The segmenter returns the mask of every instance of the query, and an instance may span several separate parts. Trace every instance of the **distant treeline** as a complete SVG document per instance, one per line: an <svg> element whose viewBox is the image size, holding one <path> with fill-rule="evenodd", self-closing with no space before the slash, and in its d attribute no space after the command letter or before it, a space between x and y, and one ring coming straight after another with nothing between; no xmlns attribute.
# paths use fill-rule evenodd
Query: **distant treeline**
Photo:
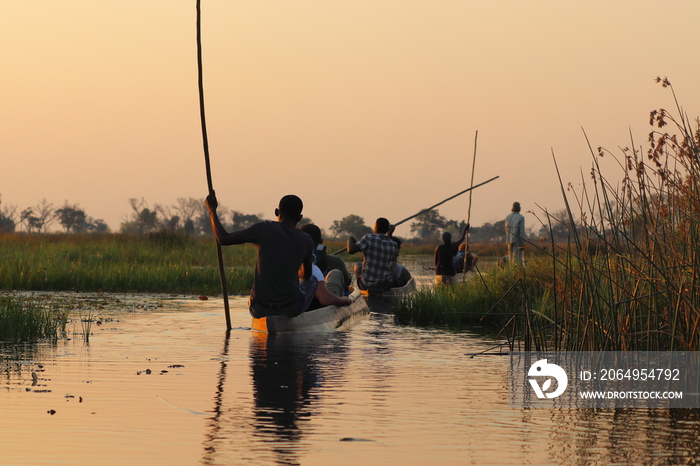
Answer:
<svg viewBox="0 0 700 466"><path fill-rule="evenodd" d="M44 199L36 205L22 209L12 204L3 204L0 197L0 232L11 233L45 233L61 231L69 234L105 233L112 232L106 223L87 214L79 204L66 203L58 208ZM146 234L160 232L175 233L198 236L211 234L210 223L204 199L189 198L178 198L174 205L149 204L143 199L129 198L130 211L127 220L121 223L118 233L135 234ZM448 231L458 238L465 227L465 221L448 220L435 209L419 216L409 225L412 237L405 240L420 244L440 243L441 232ZM323 233L326 239L344 239L351 235L359 239L372 231L372 225L366 223L364 218L355 214L350 214L335 222ZM470 226L470 241L477 243L504 243L504 220L493 223L485 223L480 226ZM263 214L247 214L220 206L219 213L224 225L231 230L243 229L264 219ZM537 230L531 229L529 240L535 241L543 237L557 241L565 241L567 237L566 220ZM309 218L303 218L299 225L314 222Z"/></svg>

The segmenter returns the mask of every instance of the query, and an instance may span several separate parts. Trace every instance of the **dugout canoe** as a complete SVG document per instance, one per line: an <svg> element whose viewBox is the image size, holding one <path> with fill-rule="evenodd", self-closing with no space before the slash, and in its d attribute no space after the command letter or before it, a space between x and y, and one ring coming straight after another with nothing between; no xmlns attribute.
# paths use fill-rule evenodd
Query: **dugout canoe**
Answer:
<svg viewBox="0 0 700 466"><path fill-rule="evenodd" d="M357 318L370 313L369 308L365 300L361 298L360 290L355 290L348 296L353 300L351 304L344 306L328 306L300 314L292 318L284 316L270 316L252 319L252 328L257 331L269 333L324 331L331 331L339 329L349 324Z"/></svg>
<svg viewBox="0 0 700 466"><path fill-rule="evenodd" d="M416 282L413 276L407 283L407 284L401 287L395 287L385 291L375 290L361 290L362 295L368 298L387 298L385 299L399 298L409 294L416 290Z"/></svg>

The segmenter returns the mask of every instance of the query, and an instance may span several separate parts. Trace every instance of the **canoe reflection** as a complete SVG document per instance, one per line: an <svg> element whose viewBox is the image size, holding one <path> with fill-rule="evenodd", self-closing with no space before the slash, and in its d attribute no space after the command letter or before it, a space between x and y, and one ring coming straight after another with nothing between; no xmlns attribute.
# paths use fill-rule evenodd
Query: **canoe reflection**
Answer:
<svg viewBox="0 0 700 466"><path fill-rule="evenodd" d="M313 389L319 382L319 374L312 350L307 343L317 340L308 336L288 334L269 335L265 333L256 333L251 342L251 362L255 403L255 429L265 436L272 435L271 440L297 441L301 436L301 424L313 415L312 404L319 394L313 394Z"/></svg>
<svg viewBox="0 0 700 466"><path fill-rule="evenodd" d="M249 397L240 397L241 393L236 393L236 381L226 381L227 364L231 362L228 356L228 338L225 343L215 401L214 415L209 420L209 433L205 442L204 464L218 464L217 458L226 456L227 445L234 437L238 447L242 444L250 444L250 451L256 453L254 462L290 465L299 464L299 456L307 449L308 437L314 432L310 421L321 409L322 386L327 378L334 379L344 364L347 345L347 336L344 332L271 334L251 331L249 350L252 385L252 413L244 406L251 402ZM226 393L227 384L231 387L232 393Z"/></svg>

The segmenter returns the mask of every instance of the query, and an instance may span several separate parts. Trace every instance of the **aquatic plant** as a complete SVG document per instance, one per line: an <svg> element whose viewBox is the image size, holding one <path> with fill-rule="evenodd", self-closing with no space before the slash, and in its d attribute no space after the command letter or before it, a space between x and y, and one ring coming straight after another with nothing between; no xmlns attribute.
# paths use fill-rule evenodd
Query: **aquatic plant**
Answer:
<svg viewBox="0 0 700 466"><path fill-rule="evenodd" d="M591 173L592 186L584 180L582 191L569 196L560 176L559 181L566 206L566 218L557 218L544 210L543 227L549 234L544 243L529 245L543 253L541 259L531 260L525 267L508 267L504 273L492 270L455 288L421 293L397 305L398 322L421 323L426 316L438 321L454 314L466 316L483 312L485 317L496 310L511 315L503 329L528 348L579 350L700 350L700 157L700 121L690 122L674 95L677 116L663 109L651 113L650 122L653 126L649 139L650 148L644 154L632 140L631 148L623 148L619 164L623 180L617 184L604 174L600 161L604 156L614 158L613 153L602 148L591 150L593 162ZM569 239L565 245L554 243L553 226L565 227ZM667 79L658 79L663 86L672 89Z"/></svg>
<svg viewBox="0 0 700 466"><path fill-rule="evenodd" d="M81 326L81 334L85 343L89 342L91 334L92 328L92 324L95 322L92 309L88 309L86 313L80 312L79 315L79 319Z"/></svg>
<svg viewBox="0 0 700 466"><path fill-rule="evenodd" d="M60 332L64 332L67 319L65 314L25 300L8 297L1 297L0 302L0 341L20 342L44 339L57 339Z"/></svg>
<svg viewBox="0 0 700 466"><path fill-rule="evenodd" d="M549 316L555 320L553 345L559 348L582 350L630 350L635 349L674 350L697 350L700 346L699 314L700 292L700 238L700 121L691 122L676 100L677 117L663 109L651 112L650 121L653 127L649 135L649 149L644 153L631 141L630 148L624 148L618 164L622 171L622 181L618 184L611 183L601 169L600 158L614 155L602 147L591 151L593 162L591 173L592 187L586 185L571 204L561 184L568 215L567 226L573 247L566 251L552 251L554 281L551 292L559 314ZM574 207L582 219L580 228L573 227ZM659 78L658 82L673 91L669 80Z"/></svg>

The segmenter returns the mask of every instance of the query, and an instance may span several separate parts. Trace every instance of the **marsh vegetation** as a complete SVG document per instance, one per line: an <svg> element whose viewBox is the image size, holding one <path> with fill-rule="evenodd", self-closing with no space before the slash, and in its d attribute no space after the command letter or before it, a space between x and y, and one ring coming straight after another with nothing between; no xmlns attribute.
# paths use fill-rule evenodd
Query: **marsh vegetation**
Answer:
<svg viewBox="0 0 700 466"><path fill-rule="evenodd" d="M545 237L542 243L527 246L539 249L544 255L522 267L512 267L505 270L492 269L452 289L425 290L397 305L397 320L406 323L432 324L472 321L499 315L504 323L504 333L514 336L511 345L522 344L527 349L598 350L700 350L700 136L700 123L689 119L677 101L674 115L663 109L651 112L648 150L639 149L634 140L617 155L603 148L591 149L592 165L589 181L584 178L581 191L577 193L559 179L567 209L566 218L556 218L543 209L541 220L547 231L565 227L569 241L563 245ZM601 158L614 158L619 166L619 175L612 177L601 169ZM668 81L659 79L660 84L674 92Z"/></svg>
<svg viewBox="0 0 700 466"><path fill-rule="evenodd" d="M4 258L0 263L0 289L15 290L142 292L209 294L221 294L215 247L211 239L165 233L146 235L92 235L36 235L4 234L0 243L0 255ZM224 250L229 291L234 294L247 293L252 285L255 250L252 246L237 247Z"/></svg>
<svg viewBox="0 0 700 466"><path fill-rule="evenodd" d="M65 331L67 320L67 314L63 312L26 300L7 297L0 297L0 342L10 342L14 343L44 339L57 339L61 333Z"/></svg>

